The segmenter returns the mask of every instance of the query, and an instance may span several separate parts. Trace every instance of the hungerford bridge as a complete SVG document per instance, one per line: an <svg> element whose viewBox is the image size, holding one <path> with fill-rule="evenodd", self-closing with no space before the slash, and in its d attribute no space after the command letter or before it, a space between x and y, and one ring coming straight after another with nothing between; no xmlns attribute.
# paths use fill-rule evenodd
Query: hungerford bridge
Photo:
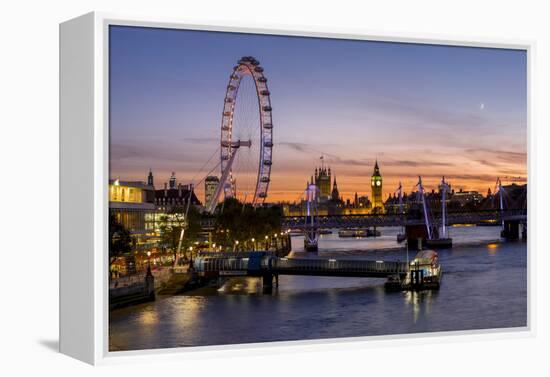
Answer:
<svg viewBox="0 0 550 377"><path fill-rule="evenodd" d="M392 226L402 226L406 233L401 235L401 240L407 239L409 243L416 242L420 239L426 240L430 246L451 247L453 241L448 237L447 226L458 224L499 224L502 228L501 236L507 239L519 239L520 224L523 224L523 235L526 236L527 211L527 194L526 189L517 200L512 200L511 195L507 193L499 177L496 184L498 192L495 197L498 201L498 209L461 210L448 212L446 199L449 186L443 177L440 185L441 193L440 209L436 212L430 209L421 177L419 175L417 197L418 209L405 212L402 197L402 186L398 187L399 208L396 214L338 215L319 216L317 206L318 188L314 185L309 186L306 192L306 208L304 216L282 218L282 227L287 229L300 230L304 233L306 250L316 251L320 228L362 228Z"/></svg>
<svg viewBox="0 0 550 377"><path fill-rule="evenodd" d="M425 225L425 220L421 217L410 214L366 214L364 215L337 215L319 216L317 220L318 227L323 228L356 228L379 227L401 226L414 225ZM527 209L507 209L505 210L471 210L447 212L446 221L446 225L467 224L477 224L482 223L518 221L525 224L527 217ZM297 229L304 230L310 227L305 221L308 216L289 216L282 217L281 224L284 229ZM434 213L432 219L436 222L441 223L442 219L442 213Z"/></svg>
<svg viewBox="0 0 550 377"><path fill-rule="evenodd" d="M520 234L520 223L523 228L523 237L526 237L527 221L527 198L526 191L519 200L513 201L499 180L497 180L497 193L494 198L498 201L498 208L472 210L468 209L448 211L446 207L446 194L448 187L444 178L441 183L442 193L440 208L435 212L429 208L421 178L419 176L418 189L418 197L419 209L406 212L403 209L401 189L398 189L400 205L397 213L387 214L322 215L318 215L317 202L318 188L314 185L310 185L306 191L304 216L285 216L281 218L281 225L282 229L302 232L305 239L305 248L310 251L317 251L317 245L321 229L350 228L392 227L399 226L404 228L403 240L407 239L411 247L420 239L427 241L428 245L451 246L451 241L448 237L447 227L451 225L466 224L500 225L502 229L501 237L511 240L518 239ZM214 219L208 219L202 225L206 228L212 228Z"/></svg>

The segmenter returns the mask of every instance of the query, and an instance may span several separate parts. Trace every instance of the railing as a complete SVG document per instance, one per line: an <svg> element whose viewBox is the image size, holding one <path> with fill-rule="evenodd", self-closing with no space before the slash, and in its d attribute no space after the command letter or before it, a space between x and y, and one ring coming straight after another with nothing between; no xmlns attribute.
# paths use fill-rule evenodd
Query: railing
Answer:
<svg viewBox="0 0 550 377"><path fill-rule="evenodd" d="M318 216L318 227L324 228L358 227L381 226L411 225L424 223L424 219L418 216L414 216L410 214L368 214L364 215L340 215ZM505 220L525 220L527 216L527 209L510 209L505 211L495 210L465 211L457 211L447 212L446 224L475 223L490 220L500 221ZM281 218L282 228L299 229L304 229L304 216L290 216ZM431 214L435 222L441 222L441 213L436 212Z"/></svg>
<svg viewBox="0 0 550 377"><path fill-rule="evenodd" d="M272 269L278 272L303 271L345 273L370 273L393 274L406 273L408 268L407 263L403 262L371 261L356 260L310 259L284 259L277 259L272 262Z"/></svg>
<svg viewBox="0 0 550 377"><path fill-rule="evenodd" d="M136 274L124 276L117 278L111 278L109 281L109 288L112 289L116 288L127 287L139 284L144 282L146 274L146 269ZM152 273L155 279L155 288L160 287L162 283L168 281L171 275L171 268L166 268L162 268L154 269Z"/></svg>
<svg viewBox="0 0 550 377"><path fill-rule="evenodd" d="M377 226L410 225L425 222L421 217L416 217L410 214L364 214L360 215L341 215L319 216L318 227L344 227ZM501 211L497 209L470 211L447 211L447 220L448 224L475 222L486 220L502 220L525 219L527 215L527 209L522 208L503 210L501 219ZM303 229L305 226L305 216L285 216L281 218L281 225L285 228ZM207 218L200 221L203 228L212 228L215 224L215 218ZM432 211L432 215L436 221L441 221L441 214L436 211Z"/></svg>
<svg viewBox="0 0 550 377"><path fill-rule="evenodd" d="M254 255L267 256L276 256L276 252L272 251L257 250L255 251L219 251L221 252L213 251L201 251L198 253L198 257L209 258L247 258Z"/></svg>
<svg viewBox="0 0 550 377"><path fill-rule="evenodd" d="M141 283L143 283L145 278L145 273L141 274L142 273L138 274L137 274L125 276L113 279L110 279L109 284L109 289L118 288L132 286Z"/></svg>
<svg viewBox="0 0 550 377"><path fill-rule="evenodd" d="M198 258L195 262L195 269L200 272L207 272L230 271L244 271L248 270L249 262L249 258Z"/></svg>
<svg viewBox="0 0 550 377"><path fill-rule="evenodd" d="M406 262L392 261L350 260L278 258L267 256L261 258L259 268L249 269L250 265L250 258L222 258L200 257L195 260L195 269L199 272L216 272L222 274L225 272L247 272L256 274L261 273L280 273L284 274L301 273L306 273L337 276L349 274L366 275L380 275L403 274L408 271L408 266Z"/></svg>

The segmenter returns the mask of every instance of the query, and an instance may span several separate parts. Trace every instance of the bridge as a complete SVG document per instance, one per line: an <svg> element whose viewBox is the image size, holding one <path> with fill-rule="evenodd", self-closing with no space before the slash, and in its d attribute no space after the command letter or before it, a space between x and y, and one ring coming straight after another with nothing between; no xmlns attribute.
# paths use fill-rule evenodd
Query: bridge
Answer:
<svg viewBox="0 0 550 377"><path fill-rule="evenodd" d="M357 228L420 225L426 224L424 218L407 214L363 214L361 215L330 215L317 217L317 226L321 228ZM522 222L527 222L527 209L508 209L506 210L487 210L446 212L446 225L465 224L477 224L485 222L519 221ZM307 216L287 216L281 218L281 226L285 229L297 229L301 230L305 229L309 226L306 222ZM442 213L432 213L432 219L440 224L443 218Z"/></svg>
<svg viewBox="0 0 550 377"><path fill-rule="evenodd" d="M391 214L333 215L320 215L317 206L319 200L315 186L306 188L306 210L303 216L288 216L282 218L282 227L287 229L298 230L304 234L304 245L307 251L317 251L320 228L363 228L393 226L401 226L405 228L405 233L397 235L398 243L406 239L410 244L419 243L426 241L429 246L447 248L452 246L452 241L447 232L447 226L458 224L493 224L502 226L501 236L507 239L518 239L521 223L523 236L526 237L527 209L527 193L525 189L518 199L512 201L499 178L496 185L499 193L494 198L498 199L498 208L481 208L477 210L462 210L448 211L446 197L449 186L443 176L440 187L440 203L439 208L430 208L421 178L419 175L417 197L412 209L406 212L403 205L402 190L401 183L398 189L399 195L399 209Z"/></svg>

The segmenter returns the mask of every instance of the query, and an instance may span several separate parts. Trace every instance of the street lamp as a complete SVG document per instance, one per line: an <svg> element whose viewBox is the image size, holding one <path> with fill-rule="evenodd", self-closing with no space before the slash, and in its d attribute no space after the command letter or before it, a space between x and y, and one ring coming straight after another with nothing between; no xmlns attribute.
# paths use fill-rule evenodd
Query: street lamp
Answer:
<svg viewBox="0 0 550 377"><path fill-rule="evenodd" d="M252 241L252 245L253 251L255 251L255 247L256 249L255 244L255 238L252 238L251 241Z"/></svg>
<svg viewBox="0 0 550 377"><path fill-rule="evenodd" d="M147 251L148 263L148 273L150 273L151 268L150 257L151 255L151 251Z"/></svg>

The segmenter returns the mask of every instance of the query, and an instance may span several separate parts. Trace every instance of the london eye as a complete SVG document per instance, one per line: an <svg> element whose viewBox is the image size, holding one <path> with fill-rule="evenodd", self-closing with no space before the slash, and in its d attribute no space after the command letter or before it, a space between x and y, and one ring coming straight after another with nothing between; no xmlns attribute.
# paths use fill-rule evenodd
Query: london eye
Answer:
<svg viewBox="0 0 550 377"><path fill-rule="evenodd" d="M233 69L226 90L223 106L221 125L220 148L220 156L221 178L211 202L207 204L209 212L213 212L222 193L225 198L235 198L242 202L256 206L263 203L267 197L270 180L272 163L273 135L272 112L270 95L264 71L258 60L250 56L246 56L241 58Z"/></svg>

